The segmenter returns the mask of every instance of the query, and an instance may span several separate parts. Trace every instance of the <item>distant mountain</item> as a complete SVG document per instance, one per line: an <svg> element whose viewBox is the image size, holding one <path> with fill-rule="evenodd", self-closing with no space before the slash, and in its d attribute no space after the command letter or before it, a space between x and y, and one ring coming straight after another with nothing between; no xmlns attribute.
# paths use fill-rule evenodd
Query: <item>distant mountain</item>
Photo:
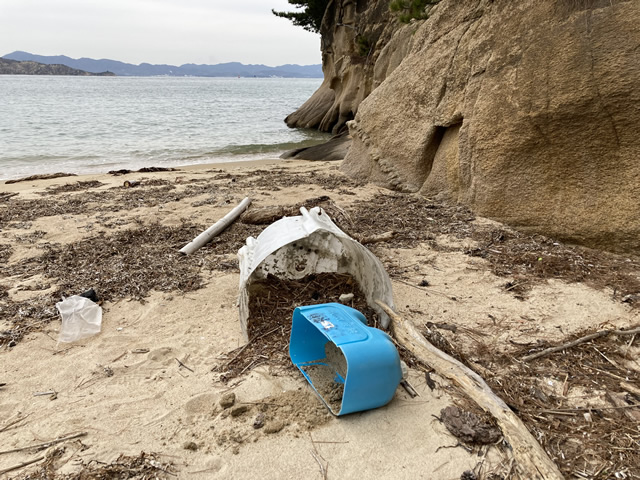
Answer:
<svg viewBox="0 0 640 480"><path fill-rule="evenodd" d="M33 61L20 61L4 58L0 58L0 75L61 75L84 76L102 76L115 75L109 72L92 73L77 69L61 64L46 64Z"/></svg>
<svg viewBox="0 0 640 480"><path fill-rule="evenodd" d="M210 65L185 64L180 66L168 65L156 65L145 63L137 65L106 59L99 60L88 58L75 59L65 56L43 56L17 51L6 55L1 58L22 61L31 61L46 64L59 64L88 72L95 73L108 71L120 76L194 76L217 77L269 77L306 78L323 78L321 65L313 65L303 66L290 64L274 67L262 65L246 65L236 62Z"/></svg>

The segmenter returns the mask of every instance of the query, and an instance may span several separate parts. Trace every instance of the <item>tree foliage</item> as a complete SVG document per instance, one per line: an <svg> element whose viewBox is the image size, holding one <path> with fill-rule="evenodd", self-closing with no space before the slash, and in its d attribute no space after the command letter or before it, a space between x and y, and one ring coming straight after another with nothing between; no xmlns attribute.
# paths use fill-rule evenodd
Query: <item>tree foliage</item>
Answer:
<svg viewBox="0 0 640 480"><path fill-rule="evenodd" d="M428 18L428 7L432 6L441 0L392 0L389 7L392 12L398 14L398 19L403 23L408 23L412 19L417 19L419 20Z"/></svg>
<svg viewBox="0 0 640 480"><path fill-rule="evenodd" d="M288 0L288 3L302 10L291 12L283 12L272 9L272 13L276 16L289 19L294 25L303 27L306 30L317 33L320 31L322 20L328 4L330 0Z"/></svg>

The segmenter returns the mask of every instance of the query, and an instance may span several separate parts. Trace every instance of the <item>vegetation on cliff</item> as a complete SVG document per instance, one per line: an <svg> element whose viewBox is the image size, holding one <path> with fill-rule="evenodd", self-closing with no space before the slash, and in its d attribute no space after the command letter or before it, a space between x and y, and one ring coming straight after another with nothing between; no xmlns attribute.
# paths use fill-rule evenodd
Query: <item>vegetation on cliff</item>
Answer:
<svg viewBox="0 0 640 480"><path fill-rule="evenodd" d="M329 3L329 0L288 0L288 3L302 10L295 12L283 12L272 9L273 14L280 17L289 19L294 25L303 27L306 30L317 33L319 32L324 14Z"/></svg>
<svg viewBox="0 0 640 480"><path fill-rule="evenodd" d="M428 18L430 7L438 3L441 0L393 0L389 6L390 10L398 15L399 22L408 23L413 19L424 19Z"/></svg>

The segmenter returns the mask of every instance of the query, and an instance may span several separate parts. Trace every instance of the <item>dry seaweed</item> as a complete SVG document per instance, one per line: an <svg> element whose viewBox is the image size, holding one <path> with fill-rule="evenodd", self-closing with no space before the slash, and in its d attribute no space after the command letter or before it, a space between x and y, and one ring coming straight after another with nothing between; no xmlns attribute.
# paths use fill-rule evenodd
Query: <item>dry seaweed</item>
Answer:
<svg viewBox="0 0 640 480"><path fill-rule="evenodd" d="M127 169L113 170L107 173L115 176L118 176L137 172L142 173L165 172L179 171L180 170L175 168L159 167L144 167L140 169L135 171Z"/></svg>
<svg viewBox="0 0 640 480"><path fill-rule="evenodd" d="M471 222L476 218L468 208L462 206L435 202L419 195L396 194L378 194L370 200L356 202L348 211L355 224L358 234L364 236L371 236L391 230L397 232L393 239L383 244L397 248L412 248L421 243L433 243L436 234L451 234L461 237L469 237L475 228ZM377 208L370 208L373 204Z"/></svg>
<svg viewBox="0 0 640 480"><path fill-rule="evenodd" d="M181 247L202 231L204 227L191 224L169 227L157 224L141 225L106 236L103 232L81 241L64 245L45 244L41 255L9 265L0 265L0 275L4 277L28 278L40 274L58 287L53 292L26 301L16 302L7 299L0 303L0 320L11 326L0 334L0 345L14 345L28 333L42 329L47 323L56 318L55 304L61 297L79 293L93 286L103 300L110 301L127 298L143 301L152 290L167 292L172 291L187 292L201 288L204 284L201 275L203 267L212 270L237 270L237 262L225 260L230 253L235 253L244 243L247 236L256 234L256 228L239 224L233 225L207 246L191 256L183 256L178 252Z"/></svg>
<svg viewBox="0 0 640 480"><path fill-rule="evenodd" d="M107 184L103 183L95 180L93 181L80 181L63 185L49 187L42 191L37 193L43 196L51 194L56 195L56 194L90 190L88 189L97 188Z"/></svg>
<svg viewBox="0 0 640 480"><path fill-rule="evenodd" d="M578 246L570 246L541 235L530 235L504 228L477 232L474 236L482 246L468 251L470 255L485 258L490 262L493 274L510 277L514 279L511 285L506 286L507 289L534 284L538 281L553 278L569 282L582 282L597 288L611 288L617 296L623 297L630 294L640 293L640 259Z"/></svg>
<svg viewBox="0 0 640 480"><path fill-rule="evenodd" d="M179 290L185 292L200 288L201 284L198 265L193 260L181 258L177 251L181 246L198 233L199 227L187 224L177 227L168 227L157 224L151 224L121 231L109 236L99 235L67 245L45 245L43 254L38 257L27 259L15 266L13 271L31 275L40 274L54 280L58 287L58 294L70 295L94 286L100 290L102 299L111 300L122 298L143 299L151 290L166 291Z"/></svg>
<svg viewBox="0 0 640 480"><path fill-rule="evenodd" d="M11 245L5 244L0 244L0 263L4 263L8 261L13 252L13 247L12 249Z"/></svg>
<svg viewBox="0 0 640 480"><path fill-rule="evenodd" d="M0 202L5 201L9 199L19 195L19 193L17 192L0 192Z"/></svg>
<svg viewBox="0 0 640 480"><path fill-rule="evenodd" d="M78 176L75 174L58 172L60 173L44 174L39 174L17 179L7 180L4 184L13 184L21 182L39 180L45 180L59 178L63 177Z"/></svg>
<svg viewBox="0 0 640 480"><path fill-rule="evenodd" d="M237 187L275 190L281 188L315 184L331 191L341 188L351 187L354 188L361 184L341 174L323 174L312 171L303 173L293 173L289 170L282 168L273 168L268 170L263 169L255 170L251 172L242 174L221 173L213 177L217 180L225 180L229 183L233 183Z"/></svg>
<svg viewBox="0 0 640 480"><path fill-rule="evenodd" d="M501 356L491 359L498 366L498 373L486 379L489 384L514 410L536 437L566 477L591 478L597 480L613 478L640 478L640 430L637 422L630 422L625 415L625 407L618 407L607 400L607 394L616 392L627 400L627 406L640 404L640 399L624 391L621 387L621 380L640 386L640 376L637 371L623 367L628 346L621 337L604 337L529 363L517 362L510 356ZM583 394L574 399L570 393L575 389Z"/></svg>
<svg viewBox="0 0 640 480"><path fill-rule="evenodd" d="M67 474L57 474L55 470L56 460L60 455L51 455L34 470L17 478L21 480L116 480L139 479L164 479L178 477L172 464L160 461L158 454L141 452L138 456L129 456L121 455L114 461L110 463L105 463L94 460L82 465L78 472Z"/></svg>
<svg viewBox="0 0 640 480"><path fill-rule="evenodd" d="M421 243L427 243L436 250L451 250L453 247L443 247L434 241L437 235L449 234L459 238L471 238L479 243L480 247L463 250L466 254L483 258L487 260L493 273L511 279L504 288L522 297L531 286L548 279L558 279L568 282L583 282L597 288L611 288L619 298L640 293L640 258L632 256L625 256L578 246L571 246L543 236L521 233L506 227L498 229L479 226L473 223L474 215L466 207L433 201L417 195L397 194L379 194L367 202L358 202L346 210L353 222L349 229L352 234L367 236L390 230L396 231L392 239L372 247L374 252L382 246L397 248L411 248ZM401 277L406 272L388 263L387 270L392 276Z"/></svg>
<svg viewBox="0 0 640 480"><path fill-rule="evenodd" d="M141 207L154 207L170 202L179 201L186 197L200 194L189 190L177 192L175 186L163 182L161 187L137 189L124 189L117 187L104 191L86 191L80 194L64 195L35 200L22 200L14 199L7 202L0 208L0 224L5 224L9 227L18 227L9 222L28 222L43 217L62 215L75 215L91 213L95 211L104 212L116 212L126 210L131 210Z"/></svg>

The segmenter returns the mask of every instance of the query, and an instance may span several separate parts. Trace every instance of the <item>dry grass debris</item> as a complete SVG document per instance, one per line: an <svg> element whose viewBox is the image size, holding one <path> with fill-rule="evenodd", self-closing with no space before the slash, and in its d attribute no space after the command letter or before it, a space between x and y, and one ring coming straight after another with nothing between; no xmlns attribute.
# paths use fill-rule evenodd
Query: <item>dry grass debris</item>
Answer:
<svg viewBox="0 0 640 480"><path fill-rule="evenodd" d="M166 462L162 462L157 454L141 452L138 456L130 456L120 455L115 461L108 463L93 461L83 464L78 472L69 474L57 474L55 470L57 462L64 454L63 449L58 449L51 454L47 458L37 469L17 478L21 480L95 480L162 479L177 478L173 465Z"/></svg>
<svg viewBox="0 0 640 480"><path fill-rule="evenodd" d="M637 370L624 366L635 359L629 353L629 343L626 337L609 337L595 340L531 362L526 363L516 360L531 349L510 356L499 356L492 359L494 375L486 379L489 384L519 416L549 454L567 478L588 478L599 480L614 478L640 479L640 397L625 391L621 386L621 381L640 387L640 375ZM622 405L612 402L611 396L622 399Z"/></svg>
<svg viewBox="0 0 640 480"><path fill-rule="evenodd" d="M439 251L450 249L438 244L436 240L438 235L449 234L461 239L472 239L479 247L465 249L465 254L486 259L493 273L510 279L505 285L506 289L523 298L533 285L549 279L557 279L569 282L583 282L596 288L611 288L618 299L640 293L640 258L595 250L579 246L571 246L544 236L521 233L507 227L497 228L474 224L475 216L467 207L438 202L414 194L378 194L369 202L358 202L346 209L353 223L343 227L348 233L367 236L390 230L395 232L394 238L371 247L374 253L381 248L411 248L423 242ZM401 277L403 273L389 265L388 271L392 276Z"/></svg>
<svg viewBox="0 0 640 480"><path fill-rule="evenodd" d="M36 275L41 275L55 285L54 291L23 301L12 301L6 297L6 286L1 290L0 298L5 297L0 304L0 320L12 326L0 333L0 345L14 345L27 334L41 329L58 316L54 306L62 297L80 293L94 287L102 300L136 299L142 301L153 291L186 293L200 288L204 285L202 277L203 270L237 270L237 262L224 260L228 254L235 253L242 246L249 235L256 234L256 228L240 224L233 225L207 246L192 256L183 256L178 250L203 230L203 226L185 223L179 226L170 227L157 224L144 224L140 222L137 227L116 232L110 235L104 231L81 241L65 245L45 244L41 255L12 264L0 266L0 278L27 279Z"/></svg>

